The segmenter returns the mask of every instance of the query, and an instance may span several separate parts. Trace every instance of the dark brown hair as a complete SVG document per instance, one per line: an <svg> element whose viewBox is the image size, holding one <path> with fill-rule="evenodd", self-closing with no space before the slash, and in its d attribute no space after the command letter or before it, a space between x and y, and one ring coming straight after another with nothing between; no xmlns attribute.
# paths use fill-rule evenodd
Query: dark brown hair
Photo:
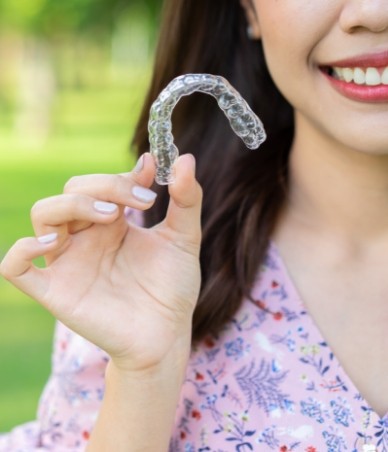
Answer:
<svg viewBox="0 0 388 452"><path fill-rule="evenodd" d="M259 268L264 259L270 236L286 194L288 156L293 136L293 111L274 84L268 72L261 43L248 38L245 14L238 0L167 0L165 4L152 81L136 131L133 143L140 155L149 149L147 125L150 106L162 89L176 76L187 73L209 73L223 75L240 92L264 123L268 138L259 150L248 150L234 134L213 98L197 93L181 100L173 114L173 131L176 143L181 153L189 152L195 155L197 162L197 177L204 190L202 221L203 234L201 257L202 287L193 322L193 340L197 341L210 333L216 334L238 309L244 296L248 297ZM146 224L151 225L161 221L165 214L168 201L166 188L154 187L159 193L157 205L146 214Z"/></svg>

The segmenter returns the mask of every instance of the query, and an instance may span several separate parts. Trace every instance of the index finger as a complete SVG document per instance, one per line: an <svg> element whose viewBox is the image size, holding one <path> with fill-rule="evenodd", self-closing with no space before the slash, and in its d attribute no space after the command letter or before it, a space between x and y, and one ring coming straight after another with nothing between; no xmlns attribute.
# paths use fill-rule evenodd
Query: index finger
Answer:
<svg viewBox="0 0 388 452"><path fill-rule="evenodd" d="M153 158L149 153L145 153L141 157L135 169L128 173L116 174L97 174L78 176L72 177L66 184L64 188L64 193L71 193L84 194L93 197L102 201L112 202L124 206L128 206L142 210L149 207L149 204L156 198L151 194L154 193L147 189L152 185L155 175L155 164Z"/></svg>

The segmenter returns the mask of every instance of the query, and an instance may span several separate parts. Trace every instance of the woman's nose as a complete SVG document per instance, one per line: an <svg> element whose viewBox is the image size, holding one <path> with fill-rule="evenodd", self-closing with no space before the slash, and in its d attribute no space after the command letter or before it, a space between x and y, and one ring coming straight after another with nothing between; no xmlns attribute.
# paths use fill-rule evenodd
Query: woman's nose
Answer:
<svg viewBox="0 0 388 452"><path fill-rule="evenodd" d="M343 31L349 33L353 33L357 31L366 30L376 33L387 31L388 34L388 0L346 0L342 9L340 19L340 25Z"/></svg>

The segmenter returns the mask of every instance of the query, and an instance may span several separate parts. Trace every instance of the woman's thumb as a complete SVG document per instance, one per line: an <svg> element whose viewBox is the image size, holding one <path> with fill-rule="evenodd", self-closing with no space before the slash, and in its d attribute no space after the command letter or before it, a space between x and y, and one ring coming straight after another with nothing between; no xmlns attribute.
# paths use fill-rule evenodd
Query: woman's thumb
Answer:
<svg viewBox="0 0 388 452"><path fill-rule="evenodd" d="M202 195L202 190L195 177L195 159L193 155L189 154L184 154L178 158L174 166L175 181L169 185L170 200L166 218L167 225L177 233L185 235L191 242L200 244L201 236L201 217Z"/></svg>

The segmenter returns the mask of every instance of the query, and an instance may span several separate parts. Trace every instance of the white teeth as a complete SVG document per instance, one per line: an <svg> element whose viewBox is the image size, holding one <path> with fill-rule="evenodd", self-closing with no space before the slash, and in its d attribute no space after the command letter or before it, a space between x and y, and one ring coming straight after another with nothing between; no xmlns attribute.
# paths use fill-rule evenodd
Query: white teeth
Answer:
<svg viewBox="0 0 388 452"><path fill-rule="evenodd" d="M365 84L365 73L362 69L358 68L355 68L354 70L354 74L353 79L355 84L361 85Z"/></svg>
<svg viewBox="0 0 388 452"><path fill-rule="evenodd" d="M375 86L381 84L381 77L377 69L376 68L368 67L365 74L365 84L369 86Z"/></svg>
<svg viewBox="0 0 388 452"><path fill-rule="evenodd" d="M334 77L345 82L350 83L354 82L356 84L360 85L375 86L383 84L384 85L388 85L388 65L387 67L379 69L375 67L361 68L350 68L334 67L332 68Z"/></svg>
<svg viewBox="0 0 388 452"><path fill-rule="evenodd" d="M387 85L388 85L388 67L386 67L382 73L381 78L381 80L382 84Z"/></svg>
<svg viewBox="0 0 388 452"><path fill-rule="evenodd" d="M333 75L335 75L335 77L341 80L342 78L343 80L343 69L338 67L334 67L332 68L333 70Z"/></svg>
<svg viewBox="0 0 388 452"><path fill-rule="evenodd" d="M343 68L342 72L344 80L349 83L353 81L353 70L349 68Z"/></svg>

